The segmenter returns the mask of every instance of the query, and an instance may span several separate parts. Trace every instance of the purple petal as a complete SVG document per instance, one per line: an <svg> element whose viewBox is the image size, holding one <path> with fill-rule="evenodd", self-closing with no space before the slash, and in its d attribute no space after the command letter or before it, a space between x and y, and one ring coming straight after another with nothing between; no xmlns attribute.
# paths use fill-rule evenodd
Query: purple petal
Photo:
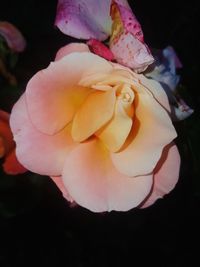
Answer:
<svg viewBox="0 0 200 267"><path fill-rule="evenodd" d="M155 51L154 55L156 59L154 64L151 67L145 74L146 77L153 79L161 83L163 88L165 91L168 97L171 109L171 116L174 121L184 120L191 115L195 110L191 109L177 93L176 88L180 80L180 76L176 74L176 69L182 68L182 64L176 54L175 50L170 45L163 50L159 50Z"/></svg>
<svg viewBox="0 0 200 267"><path fill-rule="evenodd" d="M184 67L182 65L182 64L175 51L173 48L174 47L169 46L167 47L163 50L163 57L168 61L168 65L170 69L170 73L171 72L174 74L176 74L176 69Z"/></svg>
<svg viewBox="0 0 200 267"><path fill-rule="evenodd" d="M111 15L113 22L111 39L110 40L110 48L114 55L117 62L133 69L137 72L141 72L145 70L148 66L148 65L152 64L154 60L147 46L144 42L144 38L141 26L135 16L132 12L130 7L127 1L123 0L112 1L111 10Z"/></svg>
<svg viewBox="0 0 200 267"><path fill-rule="evenodd" d="M155 79L155 80L160 82L166 86L173 92L174 92L180 80L180 76L176 74L176 69L182 67L182 65L174 50L170 45L163 50L157 50L154 55L156 59L155 63L154 64L150 70L146 73L146 76Z"/></svg>
<svg viewBox="0 0 200 267"><path fill-rule="evenodd" d="M171 105L171 109L172 119L175 121L183 120L187 118L193 114L194 110L189 107L185 102L183 99L179 98L178 100L178 98L176 99L177 101L176 105Z"/></svg>
<svg viewBox="0 0 200 267"><path fill-rule="evenodd" d="M0 21L0 34L5 40L10 49L16 52L21 52L25 49L26 43L26 42L20 31L13 25L11 23L4 21Z"/></svg>
<svg viewBox="0 0 200 267"><path fill-rule="evenodd" d="M88 39L95 38L93 39L103 40L107 39L110 34L111 30L111 19L109 15L111 0L98 1L90 0L58 0L57 14L55 24L62 32L70 36L81 39Z"/></svg>

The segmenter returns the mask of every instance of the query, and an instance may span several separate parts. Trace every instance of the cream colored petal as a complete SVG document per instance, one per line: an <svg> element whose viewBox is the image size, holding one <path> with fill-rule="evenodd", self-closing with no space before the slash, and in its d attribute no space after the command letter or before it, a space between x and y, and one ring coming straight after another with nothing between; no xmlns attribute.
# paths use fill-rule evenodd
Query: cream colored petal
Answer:
<svg viewBox="0 0 200 267"><path fill-rule="evenodd" d="M73 122L72 129L72 136L74 140L80 142L86 139L96 132L98 130L104 125L112 118L114 111L114 107L116 98L114 90L110 90L105 92L96 91L91 93L84 102L75 115Z"/></svg>
<svg viewBox="0 0 200 267"><path fill-rule="evenodd" d="M168 98L166 94L164 89L163 88L160 83L152 79L146 78L144 75L140 74L135 74L135 77L137 77L141 83L141 84L145 86L147 90L149 90L153 95L156 100L157 100L169 113L171 109L169 103Z"/></svg>
<svg viewBox="0 0 200 267"><path fill-rule="evenodd" d="M135 115L133 128L129 136L129 142L125 148L118 153L112 153L112 159L114 164L119 171L129 176L134 176L147 174L152 172L158 161L161 155L163 148L169 143L176 137L176 132L172 124L171 120L169 116L165 110L154 98L151 94L147 92L145 94L145 89L138 88L138 93L135 94L136 98L135 101Z"/></svg>
<svg viewBox="0 0 200 267"><path fill-rule="evenodd" d="M123 100L117 100L115 110L114 116L111 121L96 133L96 136L105 144L109 151L115 152L119 150L123 145L131 129L132 125L132 120L127 114L124 109L123 104Z"/></svg>

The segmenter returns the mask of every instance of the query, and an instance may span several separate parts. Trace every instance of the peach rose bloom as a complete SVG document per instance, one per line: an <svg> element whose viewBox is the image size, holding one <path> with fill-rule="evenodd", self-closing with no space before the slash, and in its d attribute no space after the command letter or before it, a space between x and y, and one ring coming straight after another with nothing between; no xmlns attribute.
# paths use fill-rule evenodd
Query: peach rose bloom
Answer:
<svg viewBox="0 0 200 267"><path fill-rule="evenodd" d="M18 161L15 154L15 144L13 140L13 136L9 125L9 115L6 111L0 110L0 158L4 158L3 168L6 173L8 174L12 174L12 175L24 173L26 170Z"/></svg>
<svg viewBox="0 0 200 267"><path fill-rule="evenodd" d="M146 78L142 75L136 74L129 69L117 64L112 63L90 52L86 44L71 44L64 47L57 53L56 60L45 69L35 74L28 84L25 92L14 106L11 116L11 126L17 146L16 154L19 160L26 168L36 173L50 176L61 190L65 198L95 212L112 211L110 210L126 211L137 206L146 207L173 189L178 179L180 161L179 154L176 147L172 141L177 136L168 113L169 106L167 98L161 86L156 82Z"/></svg>

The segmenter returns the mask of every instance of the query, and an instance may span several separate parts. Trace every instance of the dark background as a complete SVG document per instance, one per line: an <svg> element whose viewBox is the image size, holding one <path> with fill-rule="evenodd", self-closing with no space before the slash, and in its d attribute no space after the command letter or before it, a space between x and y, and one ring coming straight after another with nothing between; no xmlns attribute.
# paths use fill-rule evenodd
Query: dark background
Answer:
<svg viewBox="0 0 200 267"><path fill-rule="evenodd" d="M198 133L200 133L199 116L200 97L199 90L199 37L198 26L200 11L195 1L151 1L139 0L129 2L143 27L146 42L150 47L162 48L170 44L175 48L184 66L181 72L182 78L181 82L185 89L181 93L195 110L195 115L183 122L175 123L179 135L177 142L182 158L182 162L180 179L175 189L162 200L157 201L153 206L144 210L132 210L126 213L116 212L98 214L92 213L81 207L70 208L59 191L50 179L32 174L26 174L14 177L4 175L1 171L0 182L0 267L31 266L66 266L75 267L134 266L157 266L161 267L176 266L200 266L199 251L199 214L200 210L199 153ZM0 20L6 20L17 26L27 39L27 50L20 55L18 64L15 73L22 89L25 86L29 78L38 70L47 66L54 57L57 49L74 39L66 36L54 27L57 1L42 0L0 0ZM0 107L10 110L17 96L11 93L11 99L7 103L1 98Z"/></svg>

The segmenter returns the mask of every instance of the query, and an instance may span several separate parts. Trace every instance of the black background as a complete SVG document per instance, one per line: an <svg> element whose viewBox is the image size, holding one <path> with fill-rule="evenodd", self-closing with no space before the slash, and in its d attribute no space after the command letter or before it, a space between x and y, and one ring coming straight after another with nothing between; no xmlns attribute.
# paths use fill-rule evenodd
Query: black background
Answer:
<svg viewBox="0 0 200 267"><path fill-rule="evenodd" d="M0 267L27 266L73 266L77 267L104 266L158 266L162 267L175 266L199 266L199 220L200 200L199 195L194 193L194 186L191 172L192 160L189 156L183 158L180 179L175 189L162 200L157 201L152 207L144 210L132 210L126 213L116 212L98 214L92 213L80 207L70 208L56 187L48 178L32 175L31 179L27 178L27 174L14 177L4 177L9 184L0 193L1 200L5 204L4 212L0 219ZM182 77L181 83L185 84L190 92L189 102L198 114L200 97L199 90L199 39L198 24L200 11L195 1L143 1L129 1L137 17L142 25L146 41L151 47L162 48L170 44L175 48L183 64ZM38 70L47 66L54 57L57 49L74 39L66 36L54 27L57 1L40 0L0 0L0 20L6 20L13 23L22 31L27 41L27 49L20 56L16 73L21 85L25 85L29 78ZM182 140L178 144L181 148ZM181 125L177 125L178 131ZM1 100L0 105L4 106ZM37 179L41 179L39 184Z"/></svg>

